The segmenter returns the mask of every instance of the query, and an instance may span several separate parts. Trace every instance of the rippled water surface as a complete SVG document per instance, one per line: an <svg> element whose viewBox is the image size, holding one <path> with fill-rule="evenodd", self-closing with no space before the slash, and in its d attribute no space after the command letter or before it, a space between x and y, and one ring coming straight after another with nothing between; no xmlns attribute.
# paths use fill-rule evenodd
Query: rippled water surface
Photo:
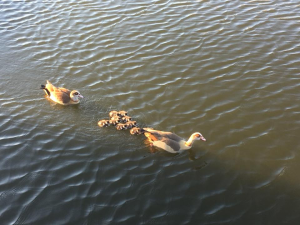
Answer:
<svg viewBox="0 0 300 225"><path fill-rule="evenodd" d="M299 78L300 58L300 17L299 2L294 0L212 1L163 1L159 0L131 1L94 1L90 0L58 1L26 1L2 0L0 4L0 127L0 224L155 224L254 224L258 225L275 224L299 224L300 196L299 165L300 133ZM196 142L191 150L175 155L150 147L143 136L131 136L128 131L116 131L113 127L101 128L97 126L98 120L106 118L111 109L127 110L140 126L175 132L186 139L192 133L199 130L208 142ZM49 102L39 88L48 79L55 85L79 90L85 98L80 105L65 107Z"/></svg>

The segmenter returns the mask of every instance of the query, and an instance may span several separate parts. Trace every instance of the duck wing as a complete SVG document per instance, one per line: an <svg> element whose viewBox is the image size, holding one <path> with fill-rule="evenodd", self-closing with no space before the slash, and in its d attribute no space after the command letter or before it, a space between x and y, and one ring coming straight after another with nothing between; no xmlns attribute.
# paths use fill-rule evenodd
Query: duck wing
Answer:
<svg viewBox="0 0 300 225"><path fill-rule="evenodd" d="M61 87L58 88L58 89L63 92L64 92L69 95L70 95L71 91L69 89Z"/></svg>
<svg viewBox="0 0 300 225"><path fill-rule="evenodd" d="M149 128L143 128L145 131L150 133L156 137L157 139L161 139L165 138L170 139L174 141L178 142L185 139L183 139L183 138L171 132L162 131L156 130Z"/></svg>
<svg viewBox="0 0 300 225"><path fill-rule="evenodd" d="M51 93L52 95L52 99L56 99L54 100L58 102L61 104L66 104L70 103L71 99L69 93L63 91L59 89L57 89Z"/></svg>
<svg viewBox="0 0 300 225"><path fill-rule="evenodd" d="M180 150L180 146L179 142L175 141L171 139L165 138L160 139L162 140L155 141L154 140L153 145L157 147L167 151L171 153L178 153Z"/></svg>

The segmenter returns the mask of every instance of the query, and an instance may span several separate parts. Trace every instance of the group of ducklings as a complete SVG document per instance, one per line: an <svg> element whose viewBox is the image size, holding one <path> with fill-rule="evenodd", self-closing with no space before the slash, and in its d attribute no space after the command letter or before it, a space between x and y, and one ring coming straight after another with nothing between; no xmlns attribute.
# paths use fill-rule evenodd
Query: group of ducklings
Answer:
<svg viewBox="0 0 300 225"><path fill-rule="evenodd" d="M193 133L187 141L181 137L173 133L164 131L155 130L151 128L141 128L137 127L137 122L132 120L132 118L128 115L126 111L111 111L109 114L110 120L101 120L97 123L100 127L115 126L117 130L123 130L130 129L130 133L134 135L144 134L152 145L167 151L171 153L177 153L183 150L187 150L191 148L194 141L199 140L206 141L202 134L198 132ZM68 89L60 87L56 87L47 81L45 85L41 85L41 89L43 89L48 97L53 101L59 104L64 105L71 105L80 103L80 99L84 97L76 90L71 91Z"/></svg>
<svg viewBox="0 0 300 225"><path fill-rule="evenodd" d="M109 112L109 118L111 119L104 119L99 121L98 124L101 127L115 126L117 130L125 130L130 129L130 134L135 135L142 134L144 129L137 127L137 122L131 119L133 118L129 116L128 115L127 111L121 110L123 111L118 111L114 110Z"/></svg>

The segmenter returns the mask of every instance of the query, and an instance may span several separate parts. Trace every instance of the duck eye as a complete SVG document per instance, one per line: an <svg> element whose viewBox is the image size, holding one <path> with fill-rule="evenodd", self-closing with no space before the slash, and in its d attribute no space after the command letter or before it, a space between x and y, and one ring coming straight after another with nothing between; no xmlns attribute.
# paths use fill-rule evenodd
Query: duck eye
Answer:
<svg viewBox="0 0 300 225"><path fill-rule="evenodd" d="M73 94L77 95L80 93L76 92Z"/></svg>

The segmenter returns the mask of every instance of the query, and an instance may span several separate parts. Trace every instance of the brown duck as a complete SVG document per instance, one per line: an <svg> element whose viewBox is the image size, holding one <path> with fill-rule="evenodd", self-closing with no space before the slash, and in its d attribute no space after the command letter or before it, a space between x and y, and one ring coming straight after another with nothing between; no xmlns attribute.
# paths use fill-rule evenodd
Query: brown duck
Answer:
<svg viewBox="0 0 300 225"><path fill-rule="evenodd" d="M43 89L48 97L53 101L62 105L69 105L76 104L80 103L80 98L83 98L79 91L75 90L71 91L65 88L60 87L56 87L53 85L47 80L47 81L46 85L41 85L41 89Z"/></svg>

